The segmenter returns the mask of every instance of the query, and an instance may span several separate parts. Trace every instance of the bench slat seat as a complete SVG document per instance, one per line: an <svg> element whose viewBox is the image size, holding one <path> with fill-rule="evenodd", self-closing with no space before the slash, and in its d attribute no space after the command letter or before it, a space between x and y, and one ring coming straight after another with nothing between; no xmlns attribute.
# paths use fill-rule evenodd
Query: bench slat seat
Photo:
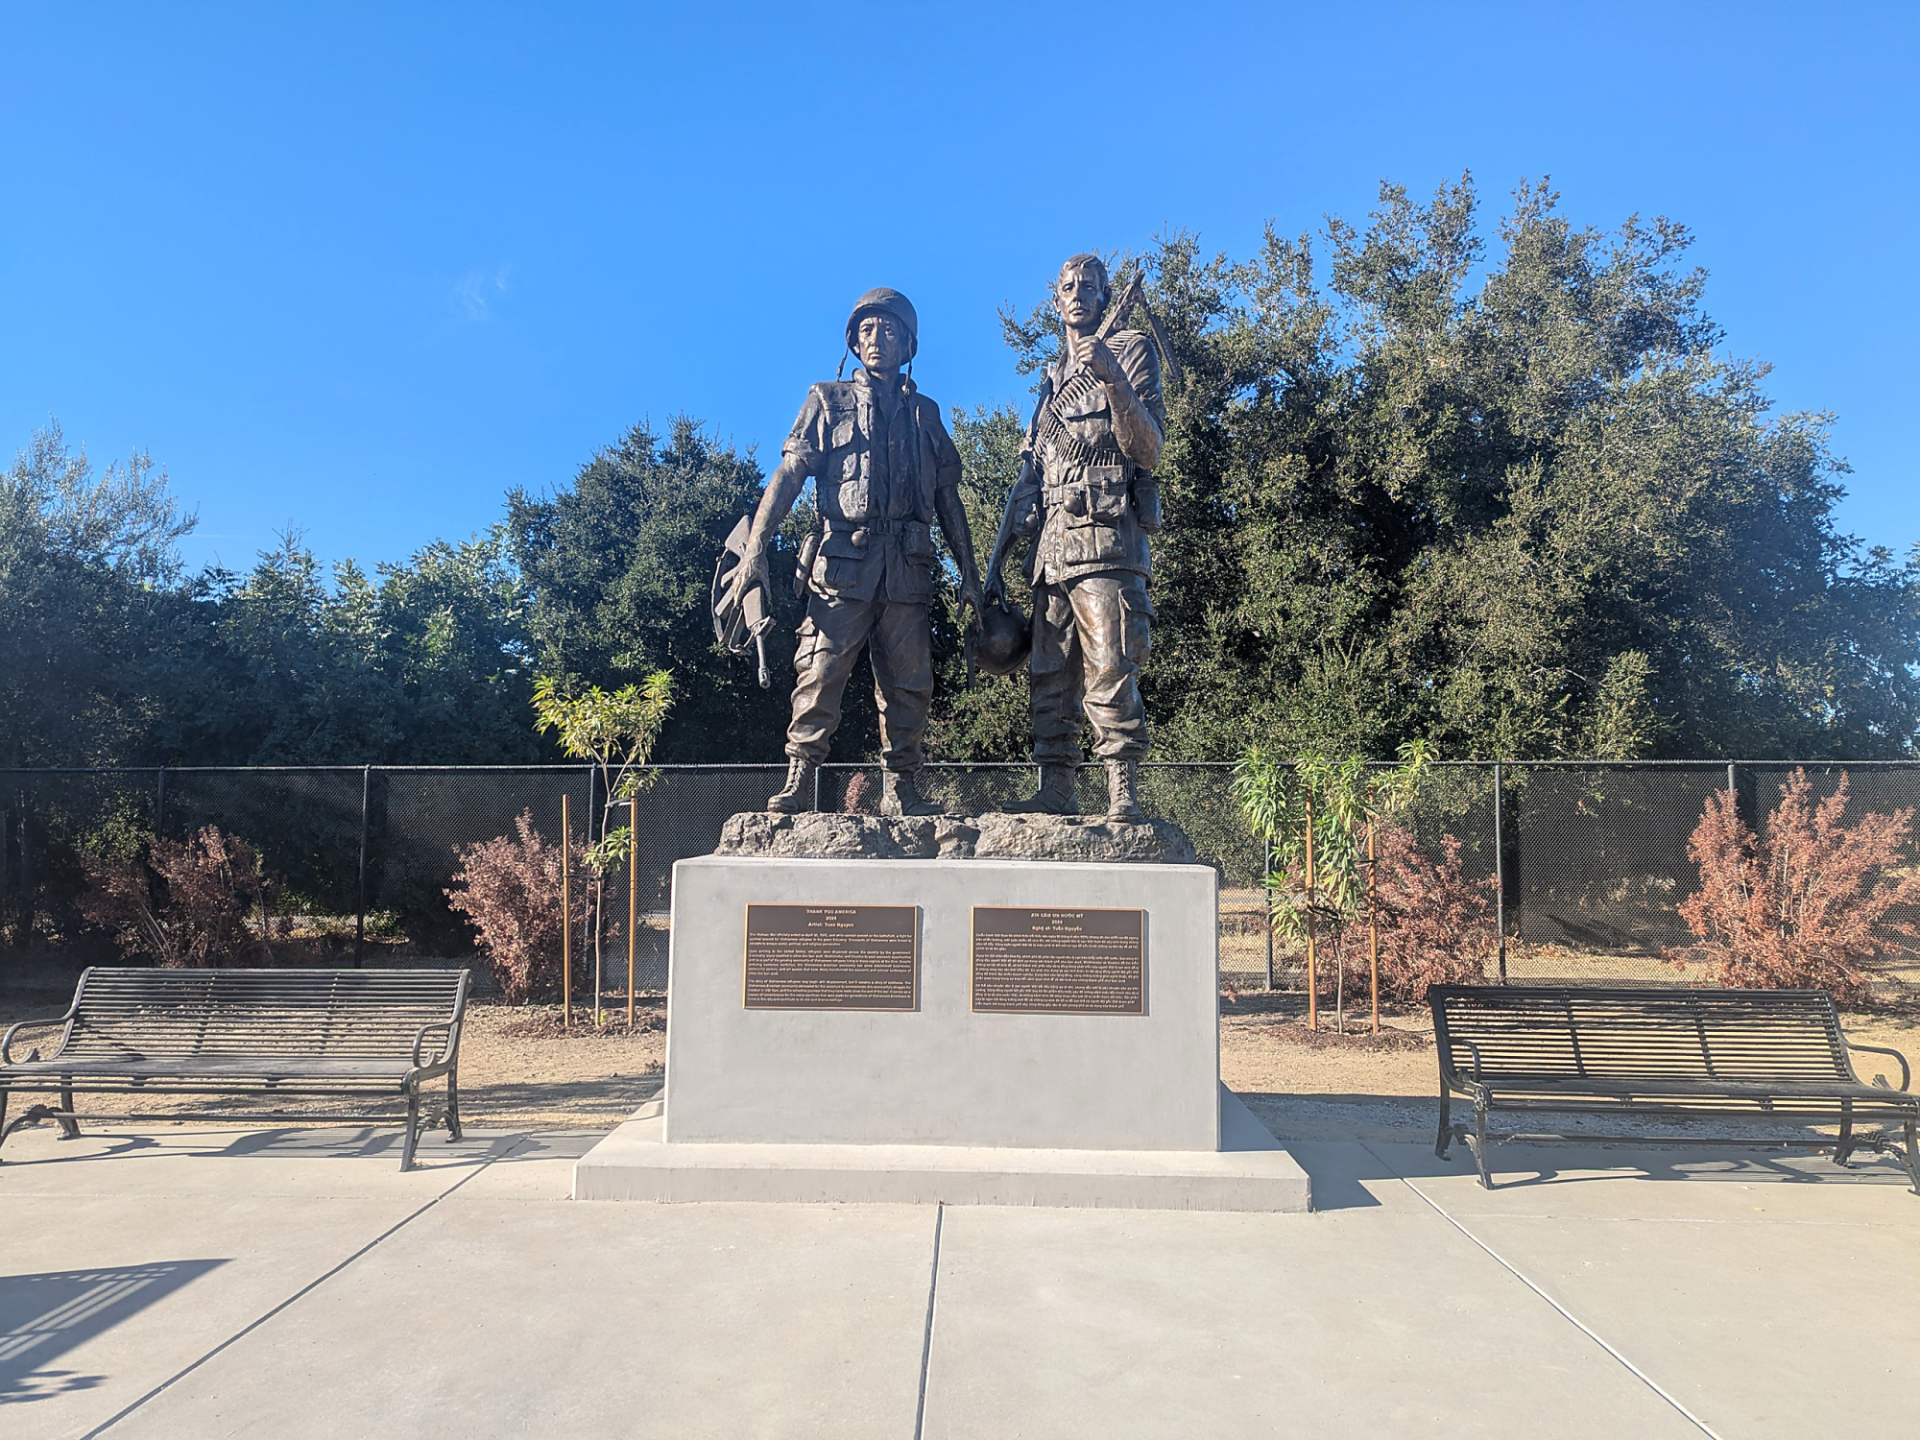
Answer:
<svg viewBox="0 0 1920 1440"><path fill-rule="evenodd" d="M349 1084L369 1089L402 1091L412 1067L387 1061L318 1058L275 1060L265 1057L198 1057L187 1074L179 1058L112 1060L97 1059L40 1061L8 1067L13 1088L27 1088L22 1082L27 1076L68 1077L88 1080L87 1089L96 1092L118 1087L114 1081L125 1081L125 1088L155 1092L164 1088L160 1082L258 1080L264 1083L305 1079L322 1085ZM207 1087L194 1083L195 1090Z"/></svg>
<svg viewBox="0 0 1920 1440"><path fill-rule="evenodd" d="M459 1139L457 1053L470 975L468 970L173 970L97 967L83 973L68 1013L53 1020L15 1024L0 1040L0 1142L21 1125L52 1119L70 1136L78 1134L74 1092L191 1095L258 1093L301 1096L390 1094L407 1102L402 1168L409 1168L421 1130L422 1083L444 1078L446 1102L440 1117L452 1139ZM61 1105L35 1105L8 1127L4 1117L11 1092L58 1090ZM42 1032L28 1055L15 1055L23 1031Z"/></svg>
<svg viewBox="0 0 1920 1440"><path fill-rule="evenodd" d="M1486 1121L1493 1112L1535 1111L1690 1120L1706 1118L1838 1124L1838 1138L1791 1136L1765 1142L1831 1148L1842 1165L1855 1147L1889 1151L1901 1157L1919 1194L1915 1128L1920 1106L1904 1056L1846 1041L1832 997L1824 991L1671 990L1509 986L1435 986L1429 990L1440 1069L1440 1126L1435 1153L1444 1159L1454 1138L1469 1144L1488 1187ZM1897 1090L1882 1075L1865 1084L1853 1068L1850 1054L1875 1050L1896 1060L1901 1074ZM1530 1135L1527 1139L1589 1143L1701 1143L1698 1139L1666 1141L1648 1136ZM1474 1101L1474 1127L1450 1124L1450 1098L1457 1093ZM1883 1121L1905 1129L1904 1150L1884 1132L1856 1137L1855 1124Z"/></svg>

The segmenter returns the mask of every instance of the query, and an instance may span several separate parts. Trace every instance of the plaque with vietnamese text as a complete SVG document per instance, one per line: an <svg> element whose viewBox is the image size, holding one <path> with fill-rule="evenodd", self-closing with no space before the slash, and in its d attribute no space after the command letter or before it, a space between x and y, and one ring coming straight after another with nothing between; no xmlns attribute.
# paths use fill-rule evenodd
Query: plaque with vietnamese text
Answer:
<svg viewBox="0 0 1920 1440"><path fill-rule="evenodd" d="M972 1009L977 1012L1138 1015L1145 1014L1146 911L1135 909L1070 909L975 907L972 912Z"/></svg>
<svg viewBox="0 0 1920 1440"><path fill-rule="evenodd" d="M917 1004L918 952L918 908L913 906L748 904L746 919L743 1001L746 1009L844 1010L914 1010Z"/></svg>

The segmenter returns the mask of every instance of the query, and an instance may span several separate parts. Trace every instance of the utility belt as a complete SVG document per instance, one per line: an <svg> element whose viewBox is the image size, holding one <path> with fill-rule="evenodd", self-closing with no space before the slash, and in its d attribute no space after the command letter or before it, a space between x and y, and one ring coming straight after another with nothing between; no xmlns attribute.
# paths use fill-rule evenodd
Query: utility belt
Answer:
<svg viewBox="0 0 1920 1440"><path fill-rule="evenodd" d="M874 539L896 536L912 539L928 535L932 522L909 517L894 519L870 519L858 521L842 518L826 517L823 522L824 536L843 539L860 548L866 548Z"/></svg>

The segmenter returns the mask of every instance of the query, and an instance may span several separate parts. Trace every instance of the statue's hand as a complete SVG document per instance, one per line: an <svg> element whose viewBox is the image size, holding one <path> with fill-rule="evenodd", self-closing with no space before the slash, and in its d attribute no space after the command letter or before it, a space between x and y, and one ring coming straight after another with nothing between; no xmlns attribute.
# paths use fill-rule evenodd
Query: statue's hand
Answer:
<svg viewBox="0 0 1920 1440"><path fill-rule="evenodd" d="M729 614L744 613L745 596L758 580L762 569L762 561L751 552L729 575L721 602Z"/></svg>
<svg viewBox="0 0 1920 1440"><path fill-rule="evenodd" d="M969 576L962 580L959 592L959 602L967 629L974 633L979 633L982 627L981 613L985 603L984 593L978 578Z"/></svg>
<svg viewBox="0 0 1920 1440"><path fill-rule="evenodd" d="M1118 383L1126 379L1117 359L1105 341L1096 336L1085 336L1072 340L1072 347L1076 361L1087 368L1098 381L1109 384Z"/></svg>
<svg viewBox="0 0 1920 1440"><path fill-rule="evenodd" d="M997 563L989 566L983 587L984 603L1005 604L1005 584L1001 566Z"/></svg>

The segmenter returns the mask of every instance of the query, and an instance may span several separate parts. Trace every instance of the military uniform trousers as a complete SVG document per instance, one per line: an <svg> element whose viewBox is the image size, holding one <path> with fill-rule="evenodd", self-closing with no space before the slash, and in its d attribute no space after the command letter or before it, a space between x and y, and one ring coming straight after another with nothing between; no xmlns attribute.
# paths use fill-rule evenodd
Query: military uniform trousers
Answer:
<svg viewBox="0 0 1920 1440"><path fill-rule="evenodd" d="M1031 708L1035 760L1040 763L1080 763L1079 722L1083 711L1095 737L1094 752L1099 759L1139 759L1148 750L1148 731L1137 677L1148 656L1151 605L1144 576L1130 572L1104 572L1035 587L1031 669Z"/></svg>
<svg viewBox="0 0 1920 1440"><path fill-rule="evenodd" d="M871 601L809 594L807 615L801 626L795 662L797 674L786 751L790 757L820 763L827 758L832 737L840 723L845 689L863 646L868 647L875 683L883 766L889 773L914 774L924 763L924 739L933 692L930 605L888 601L883 583Z"/></svg>

